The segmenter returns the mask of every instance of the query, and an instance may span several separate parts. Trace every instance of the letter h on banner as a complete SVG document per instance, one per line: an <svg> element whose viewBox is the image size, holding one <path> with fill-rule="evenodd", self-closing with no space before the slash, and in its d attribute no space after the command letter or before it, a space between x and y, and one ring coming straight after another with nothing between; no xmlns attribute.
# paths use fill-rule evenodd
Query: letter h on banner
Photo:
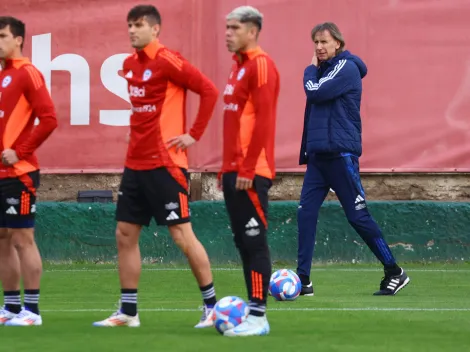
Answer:
<svg viewBox="0 0 470 352"><path fill-rule="evenodd" d="M52 59L51 46L51 33L32 36L32 62L41 72L45 79L47 88L51 93L52 70L70 72L71 79L70 102L70 125L90 125L90 68L86 59L79 55L75 54L63 54ZM126 80L118 74L125 59L130 54L116 54L106 59L101 66L100 75L101 81L107 90L129 103ZM100 110L99 115L99 120L101 124L112 126L129 126L130 109L124 110Z"/></svg>

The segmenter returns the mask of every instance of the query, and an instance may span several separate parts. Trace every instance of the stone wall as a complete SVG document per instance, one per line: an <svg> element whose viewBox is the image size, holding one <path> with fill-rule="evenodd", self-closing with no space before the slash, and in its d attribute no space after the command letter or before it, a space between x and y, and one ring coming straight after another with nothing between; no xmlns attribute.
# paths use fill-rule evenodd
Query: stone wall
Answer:
<svg viewBox="0 0 470 352"><path fill-rule="evenodd" d="M470 201L470 174L363 174L362 179L368 200L427 200L450 201ZM85 174L63 175L42 174L41 185L39 192L39 201L76 201L78 190L112 190L115 196L120 182L120 175ZM271 193L271 200L299 200L303 178L303 174L279 174L275 180ZM212 173L193 173L191 177L191 195L193 200L222 200L222 193L217 189L216 175ZM335 199L334 193L330 193L327 199Z"/></svg>

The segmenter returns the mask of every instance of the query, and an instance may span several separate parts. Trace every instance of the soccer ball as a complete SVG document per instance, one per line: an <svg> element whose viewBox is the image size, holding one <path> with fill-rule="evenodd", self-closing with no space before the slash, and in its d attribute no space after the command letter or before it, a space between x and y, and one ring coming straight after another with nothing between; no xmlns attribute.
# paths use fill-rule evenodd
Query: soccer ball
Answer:
<svg viewBox="0 0 470 352"><path fill-rule="evenodd" d="M291 270L287 269L280 269L272 274L270 279L269 290L270 295L277 301L291 301L296 299L300 294L302 286L299 278L297 274Z"/></svg>
<svg viewBox="0 0 470 352"><path fill-rule="evenodd" d="M233 328L245 321L248 316L249 312L249 307L245 301L238 297L234 296L228 296L219 300L214 307L213 312L214 316L213 317L215 327L219 333L223 334L225 331Z"/></svg>

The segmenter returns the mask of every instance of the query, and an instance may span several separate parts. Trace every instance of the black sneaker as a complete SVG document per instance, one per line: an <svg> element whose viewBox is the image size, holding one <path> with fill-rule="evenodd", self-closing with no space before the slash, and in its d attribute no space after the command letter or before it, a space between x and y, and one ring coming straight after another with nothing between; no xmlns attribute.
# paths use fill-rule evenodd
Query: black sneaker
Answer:
<svg viewBox="0 0 470 352"><path fill-rule="evenodd" d="M401 269L401 273L399 275L389 276L385 275L381 282L380 286L380 290L374 293L374 295L394 295L403 288L410 282L410 278L408 277L403 269Z"/></svg>
<svg viewBox="0 0 470 352"><path fill-rule="evenodd" d="M310 281L311 282L307 285L302 285L302 286L300 294L302 296L314 296L314 292L312 282Z"/></svg>

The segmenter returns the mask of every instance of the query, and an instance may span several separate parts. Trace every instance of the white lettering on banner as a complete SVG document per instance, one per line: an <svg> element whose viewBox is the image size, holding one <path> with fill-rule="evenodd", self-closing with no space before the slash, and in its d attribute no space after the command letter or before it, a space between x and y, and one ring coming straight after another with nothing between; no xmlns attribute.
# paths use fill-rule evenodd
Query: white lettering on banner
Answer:
<svg viewBox="0 0 470 352"><path fill-rule="evenodd" d="M71 79L70 100L70 125L90 125L90 68L86 59L79 55L75 54L63 54L52 59L51 40L51 33L32 36L32 62L41 72L44 76L48 90L51 92L51 71L66 71L70 72ZM122 67L123 62L129 54L125 53L120 53L112 56L106 59L101 66L100 75L101 81L106 89L126 102L130 102L128 96L126 80L118 74ZM101 124L112 126L129 126L129 109L123 110L99 110L99 119Z"/></svg>
<svg viewBox="0 0 470 352"><path fill-rule="evenodd" d="M130 54L116 54L106 59L101 66L100 74L101 80L105 88L117 96L130 103L127 87L127 80L117 74L122 68L123 62ZM129 110L100 110L99 119L101 124L113 126L128 126L130 122L129 117L130 117Z"/></svg>
<svg viewBox="0 0 470 352"><path fill-rule="evenodd" d="M229 104L224 104L224 111L227 110L232 111L236 111L234 112L238 111L238 104L231 103Z"/></svg>

